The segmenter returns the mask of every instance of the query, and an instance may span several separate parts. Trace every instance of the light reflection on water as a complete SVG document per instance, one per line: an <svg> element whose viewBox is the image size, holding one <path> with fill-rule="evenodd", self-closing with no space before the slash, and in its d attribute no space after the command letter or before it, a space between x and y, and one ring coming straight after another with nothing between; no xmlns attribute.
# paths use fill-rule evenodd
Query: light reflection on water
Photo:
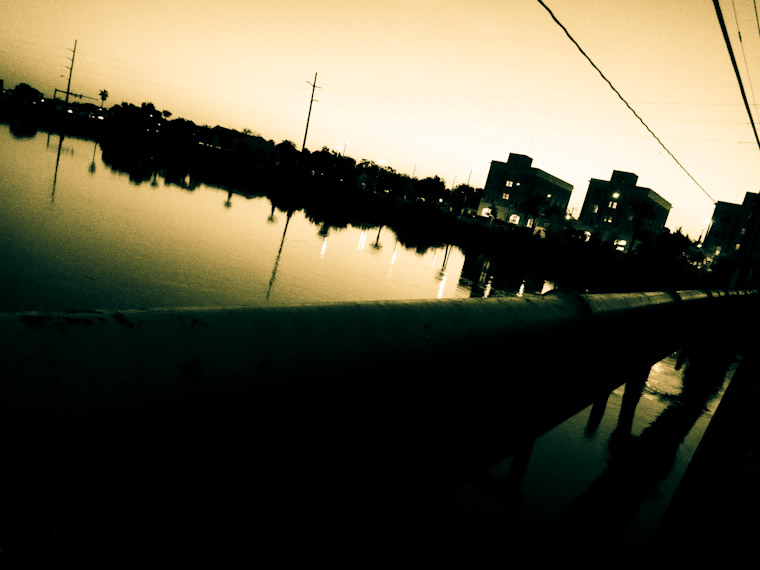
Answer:
<svg viewBox="0 0 760 570"><path fill-rule="evenodd" d="M289 214L273 209L268 198L250 198L203 185L191 191L158 180L134 186L125 174L114 172L100 161L100 149L94 142L42 134L21 141L12 137L6 125L0 130L0 241L4 295L1 310L67 310L202 306L241 306L343 301L452 298L471 296L471 291L457 281L465 258L458 248L439 248L420 253L401 246L389 228L327 228L314 225L300 210Z"/></svg>
<svg viewBox="0 0 760 570"><path fill-rule="evenodd" d="M463 544L473 539L468 533L494 533L490 547L519 556L539 544L549 547L556 536L551 532L568 533L569 527L588 524L588 528L579 532L591 541L584 550L620 554L630 563L636 556L645 556L662 518L736 369L737 361L732 362L725 374L708 381L706 399L691 401L683 399L687 391L700 391L700 379L688 376L688 368L676 369L676 355L672 355L652 366L631 417L625 413L626 384L614 389L598 407L590 406L516 451L488 471L489 484L478 481L465 485L437 506L433 514L442 526L457 529ZM620 476L621 465L641 463L643 476ZM594 513L615 513L615 517L593 515L589 521L587 509ZM694 411L681 417L676 409L685 410L696 405ZM603 527L614 528L614 534L608 535L598 530ZM633 452L639 442L650 447Z"/></svg>

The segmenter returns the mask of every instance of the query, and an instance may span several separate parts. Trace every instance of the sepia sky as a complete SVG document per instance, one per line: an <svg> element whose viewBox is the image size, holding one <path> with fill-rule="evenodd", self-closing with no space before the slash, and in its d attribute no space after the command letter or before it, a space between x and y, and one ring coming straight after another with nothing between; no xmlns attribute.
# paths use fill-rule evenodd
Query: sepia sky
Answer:
<svg viewBox="0 0 760 570"><path fill-rule="evenodd" d="M697 238L706 229L715 201L741 202L746 191L760 191L760 152L711 0L544 0L546 5L663 144L664 149L591 65L538 0L218 0L209 3L193 0L3 0L0 6L0 74L7 90L24 81L52 97L54 89L65 89L72 50L77 41L71 91L96 99L101 88L110 92L106 105L149 102L196 123L249 129L277 142L290 139L301 149L315 72L317 85L306 147L330 147L358 159L367 158L417 177L440 175L449 187L468 182L483 187L491 159L505 161L511 152L530 155L537 167L575 185L570 205L578 215L590 178L609 179L614 169L637 173L640 185L651 188L673 204L667 225ZM755 0L721 0L720 4L752 113L756 116L754 88L760 90L760 33Z"/></svg>

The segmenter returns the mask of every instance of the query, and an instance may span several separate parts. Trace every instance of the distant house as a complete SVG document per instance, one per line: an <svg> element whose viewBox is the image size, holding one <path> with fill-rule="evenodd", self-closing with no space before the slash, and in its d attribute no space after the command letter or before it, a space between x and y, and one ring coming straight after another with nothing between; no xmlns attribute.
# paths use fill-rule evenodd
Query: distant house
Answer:
<svg viewBox="0 0 760 570"><path fill-rule="evenodd" d="M590 228L591 233L603 243L611 245L620 251L633 251L639 244L654 245L663 230L672 205L655 192L648 188L637 186L638 177L636 174L614 170L609 181L591 179L578 221Z"/></svg>
<svg viewBox="0 0 760 570"><path fill-rule="evenodd" d="M523 155L511 153L506 162L492 161L478 209L478 215L500 220L521 227L533 228L537 231L559 228L564 221L573 186L552 175L532 166L533 158Z"/></svg>

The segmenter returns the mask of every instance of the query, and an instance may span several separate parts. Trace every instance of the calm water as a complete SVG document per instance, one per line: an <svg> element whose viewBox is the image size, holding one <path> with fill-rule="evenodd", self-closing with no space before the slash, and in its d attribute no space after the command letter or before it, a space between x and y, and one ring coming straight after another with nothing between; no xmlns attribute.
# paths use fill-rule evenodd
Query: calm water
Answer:
<svg viewBox="0 0 760 570"><path fill-rule="evenodd" d="M158 180L134 186L126 174L114 172L100 160L101 148L89 141L42 134L18 140L10 134L7 125L0 126L0 310L60 310L287 304L314 302L470 297L470 287L459 282L465 257L458 248L439 248L420 253L401 246L390 228L322 228L306 219L302 211L287 214L273 209L269 199L230 195L223 189L201 186L191 191Z"/></svg>
<svg viewBox="0 0 760 570"><path fill-rule="evenodd" d="M513 293L489 291L487 282L473 294L473 283L462 276L466 258L457 247L436 248L420 253L401 246L390 228L324 228L309 221L300 210L290 215L274 209L267 198L230 195L223 189L201 186L191 191L158 180L134 186L127 175L113 171L101 161L101 150L94 142L43 134L21 139L11 136L7 125L0 125L0 311L117 309L204 306L241 306L343 301L452 298ZM620 428L624 386L610 394L598 425L590 431L591 407L533 442L525 473L520 481L521 505L503 506L478 485L466 486L441 504L435 520L449 521L453 529L469 520L470 528L489 532L518 518L520 528L535 529L571 507L614 463L613 436L623 429L629 437L639 438L656 426L683 389L684 372L675 369L672 357L654 366L632 419ZM673 461L629 521L633 541L651 533L672 495L728 382L728 374L691 426L675 426L686 431L672 450ZM491 478L505 481L515 458L509 458L492 468Z"/></svg>

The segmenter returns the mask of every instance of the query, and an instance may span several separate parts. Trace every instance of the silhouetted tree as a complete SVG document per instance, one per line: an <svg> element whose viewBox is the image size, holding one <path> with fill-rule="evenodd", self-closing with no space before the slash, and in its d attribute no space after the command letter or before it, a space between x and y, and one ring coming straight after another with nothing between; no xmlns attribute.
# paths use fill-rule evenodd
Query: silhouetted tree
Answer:
<svg viewBox="0 0 760 570"><path fill-rule="evenodd" d="M107 99L109 95L108 91L104 89L100 91L99 96L101 100L101 109L102 109L106 99Z"/></svg>
<svg viewBox="0 0 760 570"><path fill-rule="evenodd" d="M43 94L26 83L20 83L13 89L12 94L13 98L22 103L29 102L38 102L43 98Z"/></svg>

